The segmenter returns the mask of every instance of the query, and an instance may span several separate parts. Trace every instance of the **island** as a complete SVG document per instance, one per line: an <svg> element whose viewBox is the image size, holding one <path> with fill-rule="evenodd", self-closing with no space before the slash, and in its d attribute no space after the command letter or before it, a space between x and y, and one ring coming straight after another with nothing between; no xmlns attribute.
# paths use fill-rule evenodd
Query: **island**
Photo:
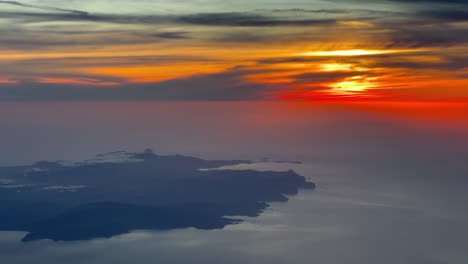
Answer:
<svg viewBox="0 0 468 264"><path fill-rule="evenodd" d="M206 230L221 229L228 225L241 223L240 216L257 216L268 207L270 202L287 201L289 196L297 194L300 189L315 189L315 184L307 181L305 177L291 170L281 172L267 171L219 169L222 167L253 162L245 160L206 160L193 157L177 155L158 155L148 149L140 153L121 151L99 154L93 159L75 163L62 161L50 162L43 161L27 166L8 166L0 167L0 231L24 231L28 234L21 240L25 242L46 239L57 241L71 241L107 238L137 230L168 230L184 228L193 228Z"/></svg>

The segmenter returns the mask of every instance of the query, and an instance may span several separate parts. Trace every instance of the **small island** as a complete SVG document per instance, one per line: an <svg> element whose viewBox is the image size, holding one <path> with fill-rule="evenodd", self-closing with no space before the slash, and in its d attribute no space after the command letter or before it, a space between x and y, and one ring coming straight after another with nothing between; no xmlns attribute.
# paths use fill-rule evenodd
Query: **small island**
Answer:
<svg viewBox="0 0 468 264"><path fill-rule="evenodd" d="M300 189L314 189L315 185L293 171L276 172L268 171L215 169L220 167L253 162L244 160L208 160L178 155L158 155L148 149L141 153L135 153L120 151L96 155L95 159L77 163L63 162L38 162L29 166L0 167L0 231L24 231L29 233L23 238L24 242L46 239L57 241L88 240L98 238L107 238L137 230L167 230L191 227L204 230L221 229L228 225L239 223L242 221L228 216L257 216L268 207L268 202L287 201L287 196L297 194Z"/></svg>

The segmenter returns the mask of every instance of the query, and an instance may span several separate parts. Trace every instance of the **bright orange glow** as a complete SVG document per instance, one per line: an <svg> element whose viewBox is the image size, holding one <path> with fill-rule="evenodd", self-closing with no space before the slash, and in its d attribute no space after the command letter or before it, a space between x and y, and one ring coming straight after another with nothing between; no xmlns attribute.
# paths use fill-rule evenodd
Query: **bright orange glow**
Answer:
<svg viewBox="0 0 468 264"><path fill-rule="evenodd" d="M321 64L320 66L320 70L327 72L342 71L351 71L353 66L352 64L336 63L328 63L324 64Z"/></svg>
<svg viewBox="0 0 468 264"><path fill-rule="evenodd" d="M212 74L226 70L226 66L222 67L215 64L207 64L203 65L197 64L169 64L171 65L151 66L142 66L120 67L93 68L84 70L85 72L93 74L116 77L125 78L132 82L158 82L167 80L187 77L195 75L208 74Z"/></svg>
<svg viewBox="0 0 468 264"><path fill-rule="evenodd" d="M371 78L359 76L355 76L346 79L342 81L328 85L331 87L331 93L342 94L357 94L365 92L372 88L376 87L376 84L372 82L376 79L375 78Z"/></svg>
<svg viewBox="0 0 468 264"><path fill-rule="evenodd" d="M378 45L372 46L367 40L357 44L350 41L335 49L324 49L324 45L312 44L299 41L288 43L264 43L260 49L258 43L236 46L193 43L189 45L169 45L162 43L126 45L110 45L99 49L83 46L79 51L60 47L52 47L46 50L16 51L0 51L0 60L5 64L19 63L26 66L28 61L48 61L47 67L17 67L19 72L2 75L0 83L12 83L16 80L28 82L32 80L42 83L88 85L92 86L127 85L133 83L161 82L201 75L209 75L232 71L240 83L248 85L255 83L265 99L278 98L286 100L334 101L373 100L451 100L459 98L468 98L468 79L459 76L468 76L468 68L459 68L449 72L423 67L411 67L412 65L439 66L448 63L448 59L440 55L437 50L409 49L384 49ZM452 49L443 52L463 55L463 51ZM352 47L369 47L357 49Z"/></svg>
<svg viewBox="0 0 468 264"><path fill-rule="evenodd" d="M432 100L453 101L468 98L468 41L461 36L468 28L468 23L463 19L454 19L449 11L457 11L461 5L451 1L443 4L443 14L439 13L443 1L413 1L387 1L380 3L352 3L345 1L302 0L298 1L274 1L267 5L253 1L226 6L223 2L200 5L183 1L146 1L142 4L126 0L112 1L112 6L88 3L81 5L56 1L56 5L46 5L49 0L35 1L0 1L1 24L5 31L0 38L0 94L3 86L8 96L30 97L44 91L44 97L52 97L45 87L84 86L79 88L95 88L99 86L113 86L120 88L149 87L119 94L133 99L133 93L143 93L142 98L153 97L163 98L162 93L149 89L168 89L183 82L187 84L187 89L175 89L174 98L201 100L205 98L228 100L232 98L305 100L316 101L405 101ZM81 93L75 89L70 89L62 94L60 89L55 99ZM95 97L100 91L78 98ZM10 87L24 87L28 89L14 90ZM206 92L202 87L214 85ZM33 93L22 92L37 88ZM33 86L37 83L50 84Z"/></svg>

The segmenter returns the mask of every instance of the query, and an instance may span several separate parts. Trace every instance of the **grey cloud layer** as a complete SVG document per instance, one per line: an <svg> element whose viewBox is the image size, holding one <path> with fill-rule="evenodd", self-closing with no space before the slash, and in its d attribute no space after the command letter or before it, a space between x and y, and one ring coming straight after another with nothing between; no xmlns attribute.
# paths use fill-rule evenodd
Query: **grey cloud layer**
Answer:
<svg viewBox="0 0 468 264"><path fill-rule="evenodd" d="M0 1L0 5L13 5L21 7L32 7L45 12L31 12L27 10L0 11L3 18L13 20L30 25L36 22L71 22L140 25L163 27L167 25L195 26L240 27L280 27L284 26L305 27L339 26L337 22L350 20L367 21L375 24L380 27L399 32L404 28L409 28L419 30L418 26L438 25L448 23L468 21L468 10L454 6L449 6L442 8L434 8L425 2L443 2L441 1L418 1L420 8L403 11L391 10L386 11L374 9L361 9L356 6L339 9L308 9L300 8L278 9L261 9L248 12L225 12L181 14L128 14L92 13L76 10L25 4L14 1ZM159 37L176 39L185 38L186 31L183 33L175 32L155 34ZM449 1L455 3L461 3L466 1ZM453 29L447 24L449 32ZM66 33L74 33L73 29Z"/></svg>
<svg viewBox="0 0 468 264"><path fill-rule="evenodd" d="M86 88L80 85L27 83L0 86L0 101L59 100L69 100L73 101L90 100L107 100L114 101L135 100L139 101L154 100L169 100L184 101L189 100L212 101L234 101L253 100L263 98L269 94L279 90L279 87L273 86L266 86L249 83L244 82L241 77L245 73L241 70L234 70L219 74L203 75L155 83L133 84L125 84L107 87L88 85Z"/></svg>

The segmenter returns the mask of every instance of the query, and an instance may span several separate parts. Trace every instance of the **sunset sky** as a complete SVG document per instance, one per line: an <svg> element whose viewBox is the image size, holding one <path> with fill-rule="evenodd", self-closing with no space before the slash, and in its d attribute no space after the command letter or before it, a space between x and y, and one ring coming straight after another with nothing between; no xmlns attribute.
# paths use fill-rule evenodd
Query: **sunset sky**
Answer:
<svg viewBox="0 0 468 264"><path fill-rule="evenodd" d="M359 100L392 101L464 101L468 100L468 2L461 0L376 1L362 0L296 0L292 1L266 0L193 0L189 1L71 0L25 0L21 1L0 1L0 101L69 100L187 100L192 101L261 100L300 100L323 101Z"/></svg>
<svg viewBox="0 0 468 264"><path fill-rule="evenodd" d="M468 0L0 0L0 203L0 264L46 263L51 264L144 264L165 263L282 264L286 263L353 264L468 264Z"/></svg>

